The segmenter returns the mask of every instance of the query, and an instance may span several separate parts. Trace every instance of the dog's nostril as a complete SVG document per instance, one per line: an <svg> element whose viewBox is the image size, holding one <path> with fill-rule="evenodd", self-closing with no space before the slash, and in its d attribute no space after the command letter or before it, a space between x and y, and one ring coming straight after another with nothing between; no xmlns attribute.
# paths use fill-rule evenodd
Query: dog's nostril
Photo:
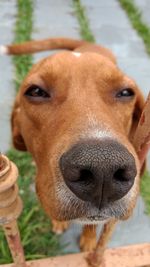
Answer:
<svg viewBox="0 0 150 267"><path fill-rule="evenodd" d="M80 171L80 175L78 181L82 182L89 183L93 180L93 173L89 170L85 169L81 169Z"/></svg>
<svg viewBox="0 0 150 267"><path fill-rule="evenodd" d="M125 182L129 181L130 178L129 178L127 174L126 169L120 169L122 168L119 169L114 173L113 178L117 181L121 182Z"/></svg>

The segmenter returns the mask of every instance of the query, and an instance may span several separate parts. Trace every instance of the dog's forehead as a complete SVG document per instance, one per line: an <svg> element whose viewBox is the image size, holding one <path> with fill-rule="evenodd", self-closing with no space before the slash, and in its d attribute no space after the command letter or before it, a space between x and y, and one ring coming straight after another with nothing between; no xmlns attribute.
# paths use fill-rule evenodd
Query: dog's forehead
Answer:
<svg viewBox="0 0 150 267"><path fill-rule="evenodd" d="M103 73L112 74L114 75L121 74L121 72L117 66L108 58L100 54L92 52L86 52L82 53L74 51L66 51L64 52L60 52L49 57L45 59L42 65L41 66L41 70L43 69L47 74L47 72L60 73L63 75L65 72L70 73L74 73L79 74L85 72L91 74L99 72Z"/></svg>
<svg viewBox="0 0 150 267"><path fill-rule="evenodd" d="M66 51L64 52L60 52L52 56L51 60L56 62L57 61L65 64L65 62L69 64L69 63L73 62L75 64L81 64L85 62L90 60L92 64L93 63L98 63L96 64L104 63L109 65L113 67L115 67L115 64L110 60L108 58L103 55L97 53L91 52L86 52L82 53L77 51Z"/></svg>
<svg viewBox="0 0 150 267"><path fill-rule="evenodd" d="M66 81L70 81L74 78L76 82L79 80L84 81L89 79L94 82L101 82L101 81L112 84L116 85L123 82L123 80L126 80L128 85L130 79L119 69L117 65L116 65L108 58L100 54L92 52L86 52L82 53L74 51L67 51L63 52L59 52L44 59L35 65L33 67L29 74L25 79L25 83L29 84L36 80L37 84L37 80L41 79L47 82Z"/></svg>

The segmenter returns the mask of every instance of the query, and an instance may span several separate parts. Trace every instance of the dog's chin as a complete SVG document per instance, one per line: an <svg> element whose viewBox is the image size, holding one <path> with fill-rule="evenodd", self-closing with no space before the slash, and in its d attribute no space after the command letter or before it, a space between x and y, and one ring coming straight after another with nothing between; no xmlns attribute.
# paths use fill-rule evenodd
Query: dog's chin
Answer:
<svg viewBox="0 0 150 267"><path fill-rule="evenodd" d="M99 224L103 224L107 223L110 219L111 218L107 218L107 219L103 217L99 216L90 216L92 217L83 218L79 218L74 220L74 222L80 224L84 225L88 225L92 224L90 225L97 224L95 225Z"/></svg>
<svg viewBox="0 0 150 267"><path fill-rule="evenodd" d="M128 218L132 212L133 209L136 202L137 188L137 183L135 183L128 193L122 198L118 200L111 203L109 203L103 207L99 208L101 209L96 208L93 204L89 202L83 201L75 196L67 187L63 182L58 184L57 183L56 191L56 195L58 202L57 211L58 209L57 220L74 221L84 224L97 224L105 222L112 219L123 220Z"/></svg>

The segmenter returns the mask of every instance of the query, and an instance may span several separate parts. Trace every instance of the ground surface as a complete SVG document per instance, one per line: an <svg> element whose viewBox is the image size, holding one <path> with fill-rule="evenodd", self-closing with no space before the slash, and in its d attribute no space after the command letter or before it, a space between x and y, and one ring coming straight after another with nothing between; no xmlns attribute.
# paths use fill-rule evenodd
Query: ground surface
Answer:
<svg viewBox="0 0 150 267"><path fill-rule="evenodd" d="M146 23L146 24L150 25L150 17L149 13L150 9L149 11L150 7L150 3L149 0L134 0L135 3L142 13L142 17L143 19Z"/></svg>
<svg viewBox="0 0 150 267"><path fill-rule="evenodd" d="M82 0L82 4L85 6L92 30L97 42L110 48L117 56L120 67L127 73L134 78L146 97L150 84L150 77L149 73L150 67L150 59L147 55L142 41L140 38L132 28L128 19L125 13L120 7L117 0L100 1L94 0ZM35 2L34 21L34 29L33 38L46 38L49 36L67 36L77 38L79 37L79 26L76 18L73 14L73 9L70 0L42 0L44 1L36 0ZM133 216L129 220L123 223L119 223L111 241L109 246L120 246L135 243L150 242L150 218L144 214L144 205L142 200L140 197ZM2 111L0 114L0 149L5 152L8 148L10 143L9 118L10 111L13 100L14 92L12 86L12 82L13 70L11 65L10 58L4 57L0 57L0 73L1 89L0 110ZM2 19L0 19L0 30L3 34L0 35L0 43L9 43L12 39L12 33L15 11L15 0L10 1L1 1L0 7ZM78 251L77 243L75 242L78 238L81 227L73 225L63 236L61 240L62 244L70 244L66 247L66 251ZM140 4L143 15L146 19L146 13L148 9L150 13L150 6L149 1L143 1L145 4L143 9L142 1L135 0ZM36 60L50 53L42 54L42 53L34 57L35 62Z"/></svg>

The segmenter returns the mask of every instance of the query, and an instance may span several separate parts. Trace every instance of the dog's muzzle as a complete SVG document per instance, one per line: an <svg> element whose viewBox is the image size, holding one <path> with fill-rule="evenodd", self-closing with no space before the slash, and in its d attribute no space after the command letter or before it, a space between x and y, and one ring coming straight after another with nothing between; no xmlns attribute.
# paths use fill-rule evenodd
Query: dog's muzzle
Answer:
<svg viewBox="0 0 150 267"><path fill-rule="evenodd" d="M126 195L133 185L137 172L134 158L130 152L121 144L116 141L109 139L104 139L103 141L91 140L85 141L81 143L76 144L68 151L61 156L60 161L60 168L63 175L64 180L66 184L69 188L76 196L82 200L90 202L97 208L105 207L109 203L113 202L121 198Z"/></svg>

